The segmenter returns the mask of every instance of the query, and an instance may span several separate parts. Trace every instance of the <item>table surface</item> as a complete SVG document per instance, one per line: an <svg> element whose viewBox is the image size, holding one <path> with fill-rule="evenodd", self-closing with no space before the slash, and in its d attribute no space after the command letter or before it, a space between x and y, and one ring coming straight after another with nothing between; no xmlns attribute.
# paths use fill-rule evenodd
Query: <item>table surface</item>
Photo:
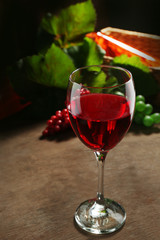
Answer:
<svg viewBox="0 0 160 240"><path fill-rule="evenodd" d="M97 167L95 158L93 152L87 148L76 138L71 130L51 140L40 139L41 133L46 126L45 122L35 122L20 119L15 117L11 118L1 122L0 145L0 240L59 240L63 239L70 240L95 240L99 239L122 240L160 240L160 150L159 146L160 142L160 126L156 126L150 129L132 126L130 130L125 137L114 149L110 151L106 159L104 189L106 197L113 199L123 205L127 214L126 222L123 228L119 231L113 234L98 236L83 232L76 225L73 218L76 208L82 201L95 197L97 189Z"/></svg>

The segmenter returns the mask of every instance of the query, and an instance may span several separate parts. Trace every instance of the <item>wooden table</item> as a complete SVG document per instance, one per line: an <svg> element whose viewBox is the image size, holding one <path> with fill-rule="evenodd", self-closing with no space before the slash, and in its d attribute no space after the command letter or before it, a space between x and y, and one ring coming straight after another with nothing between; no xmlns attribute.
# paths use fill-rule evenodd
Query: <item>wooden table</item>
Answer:
<svg viewBox="0 0 160 240"><path fill-rule="evenodd" d="M126 225L117 233L103 236L97 236L82 232L75 224L73 218L75 210L80 203L85 200L96 196L97 184L97 172L96 163L93 152L88 149L73 135L72 130L56 138L51 141L39 139L42 131L45 127L45 122L33 122L14 117L1 122L0 147L0 240L95 240L100 239L123 240L160 240L160 133L160 126L149 129L133 127L119 145L109 153L105 167L105 180L104 187L106 196L117 201L124 206L127 213Z"/></svg>

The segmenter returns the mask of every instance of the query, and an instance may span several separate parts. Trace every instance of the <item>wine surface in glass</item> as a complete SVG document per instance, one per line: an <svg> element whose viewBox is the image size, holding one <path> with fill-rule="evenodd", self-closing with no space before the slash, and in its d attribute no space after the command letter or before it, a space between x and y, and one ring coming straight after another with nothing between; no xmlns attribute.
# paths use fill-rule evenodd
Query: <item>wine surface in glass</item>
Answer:
<svg viewBox="0 0 160 240"><path fill-rule="evenodd" d="M131 123L131 119L129 103L125 97L120 96L111 94L95 93L88 94L76 97L75 99L71 101L69 107L68 106L70 120L73 128L76 134L85 145L92 149L96 151L107 151L111 149L122 139L124 135L127 131Z"/></svg>

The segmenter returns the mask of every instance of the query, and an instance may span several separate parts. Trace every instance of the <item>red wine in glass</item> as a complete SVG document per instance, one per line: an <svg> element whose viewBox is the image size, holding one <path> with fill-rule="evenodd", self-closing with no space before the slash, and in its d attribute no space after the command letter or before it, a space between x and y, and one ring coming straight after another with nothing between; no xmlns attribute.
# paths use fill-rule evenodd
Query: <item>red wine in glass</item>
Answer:
<svg viewBox="0 0 160 240"><path fill-rule="evenodd" d="M130 110L128 102L126 98L121 96L110 94L94 93L83 95L73 100L70 104L69 111L69 115L71 123L76 134L85 145L92 149L96 151L107 151L111 149L121 140L128 129L131 123L131 117ZM80 106L80 109L77 107Z"/></svg>
<svg viewBox="0 0 160 240"><path fill-rule="evenodd" d="M88 232L95 234L105 234L113 232L122 227L125 222L126 216L124 208L118 203L113 200L104 197L104 164L107 153L120 142L127 132L131 124L133 118L135 103L135 92L132 74L127 70L119 67L111 66L102 65L98 66L88 66L77 69L70 75L67 93L67 97L66 102L71 125L75 133L82 142L86 146L94 151L96 157L98 168L98 185L97 198L87 200L80 204L75 213L75 221L79 227Z"/></svg>

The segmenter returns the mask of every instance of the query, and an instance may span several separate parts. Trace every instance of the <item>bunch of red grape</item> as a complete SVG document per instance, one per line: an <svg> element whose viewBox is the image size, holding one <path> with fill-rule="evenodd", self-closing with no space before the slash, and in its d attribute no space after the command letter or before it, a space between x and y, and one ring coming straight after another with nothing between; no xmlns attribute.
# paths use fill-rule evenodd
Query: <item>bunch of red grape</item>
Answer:
<svg viewBox="0 0 160 240"><path fill-rule="evenodd" d="M61 132L70 127L70 123L67 109L63 109L62 111L60 110L56 111L55 115L51 116L51 117L47 122L47 126L43 132L42 131L42 136L45 137L51 137L55 134L59 132ZM91 92L87 89L82 87L81 89L77 89L76 92L76 96L88 94Z"/></svg>
<svg viewBox="0 0 160 240"><path fill-rule="evenodd" d="M148 103L146 105L144 96L140 95L139 94L136 98L135 113L134 118L134 122L138 124L142 124L147 127L151 127L154 124L160 123L160 113L152 113L153 111L153 107L152 105Z"/></svg>
<svg viewBox="0 0 160 240"><path fill-rule="evenodd" d="M52 117L48 120L47 121L47 125L46 129L42 132L42 136L45 137L50 137L54 135L54 134L59 132L62 131L63 131L69 127L70 125L68 114L68 113L67 109L63 109L61 112L60 110L56 111L55 115L51 116Z"/></svg>

